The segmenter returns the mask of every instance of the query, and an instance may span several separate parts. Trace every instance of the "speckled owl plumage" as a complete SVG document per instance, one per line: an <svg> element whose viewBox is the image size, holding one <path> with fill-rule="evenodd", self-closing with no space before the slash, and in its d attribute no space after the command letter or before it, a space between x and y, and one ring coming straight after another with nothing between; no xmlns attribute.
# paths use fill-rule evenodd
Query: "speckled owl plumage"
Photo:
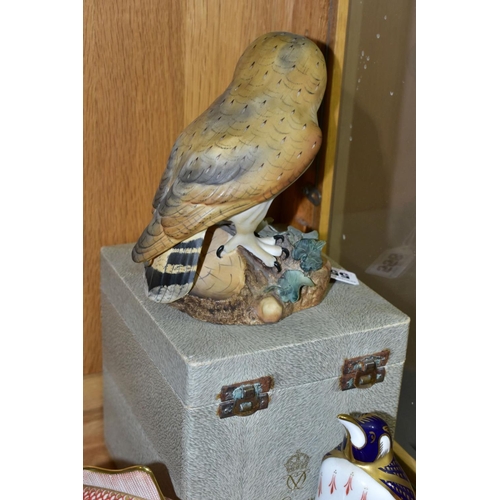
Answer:
<svg viewBox="0 0 500 500"><path fill-rule="evenodd" d="M356 417L342 414L337 417L344 426L347 433L344 441L324 458L321 468L316 500L352 499L357 500L415 500L416 496L412 486L404 471L394 457L391 434L387 423L380 417L374 414L367 414Z"/></svg>
<svg viewBox="0 0 500 500"><path fill-rule="evenodd" d="M227 221L233 222L237 233L219 250L218 255L230 253L240 244L262 261L263 265L272 267L281 250L271 238L255 238L254 231L265 216L271 201L305 172L320 148L322 136L316 115L326 88L326 67L323 55L316 45L305 37L288 33L269 33L258 38L246 49L237 64L232 81L224 93L201 115L181 133L174 145L153 202L154 211L152 219L133 249L132 257L135 262L145 262L149 290L162 290L155 300L159 302L171 302L188 293L192 286L206 230L213 225Z"/></svg>

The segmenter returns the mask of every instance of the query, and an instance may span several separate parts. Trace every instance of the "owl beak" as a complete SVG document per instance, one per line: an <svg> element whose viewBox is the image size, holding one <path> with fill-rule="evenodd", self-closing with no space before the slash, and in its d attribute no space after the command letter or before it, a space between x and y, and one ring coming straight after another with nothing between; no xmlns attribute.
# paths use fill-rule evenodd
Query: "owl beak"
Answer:
<svg viewBox="0 0 500 500"><path fill-rule="evenodd" d="M349 415L345 414L341 414L336 417L345 428L350 438L352 445L359 449L363 448L367 444L367 439L366 435L364 431L359 424L356 419Z"/></svg>

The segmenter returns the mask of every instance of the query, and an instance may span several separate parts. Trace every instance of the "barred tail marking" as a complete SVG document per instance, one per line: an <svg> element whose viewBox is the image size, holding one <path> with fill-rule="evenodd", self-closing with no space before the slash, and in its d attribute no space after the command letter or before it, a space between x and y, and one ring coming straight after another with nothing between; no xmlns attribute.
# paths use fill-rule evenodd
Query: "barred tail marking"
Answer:
<svg viewBox="0 0 500 500"><path fill-rule="evenodd" d="M165 303L171 303L187 295L193 286L199 259L206 231L203 231L179 243L154 259L152 264L145 267L147 286L147 292L148 298L156 302Z"/></svg>

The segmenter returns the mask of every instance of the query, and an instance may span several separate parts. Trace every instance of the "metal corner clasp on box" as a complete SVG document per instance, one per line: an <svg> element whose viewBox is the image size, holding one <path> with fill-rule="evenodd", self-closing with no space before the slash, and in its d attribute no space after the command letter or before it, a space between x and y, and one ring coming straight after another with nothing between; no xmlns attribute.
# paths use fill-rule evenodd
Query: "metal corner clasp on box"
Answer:
<svg viewBox="0 0 500 500"><path fill-rule="evenodd" d="M380 352L375 353L371 355L363 356L345 360L340 381L341 388L343 391L355 388L368 388L383 381L385 377L385 366L389 360L390 350L387 349Z"/></svg>
<svg viewBox="0 0 500 500"><path fill-rule="evenodd" d="M233 416L248 416L253 414L257 411L267 408L269 403L269 398L268 391L274 386L274 381L271 376L261 377L261 378L229 386L222 387L221 392L218 397L221 401L218 410L218 414L220 418L225 418Z"/></svg>

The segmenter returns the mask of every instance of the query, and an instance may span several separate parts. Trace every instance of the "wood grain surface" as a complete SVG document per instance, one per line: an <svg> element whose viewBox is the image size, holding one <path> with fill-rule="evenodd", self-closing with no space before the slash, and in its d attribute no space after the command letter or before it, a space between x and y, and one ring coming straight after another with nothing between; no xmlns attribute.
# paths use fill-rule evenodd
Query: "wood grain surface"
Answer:
<svg viewBox="0 0 500 500"><path fill-rule="evenodd" d="M102 374L92 374L84 377L83 386L83 465L115 469L116 467L105 445L104 439L103 420L103 405Z"/></svg>
<svg viewBox="0 0 500 500"><path fill-rule="evenodd" d="M337 0L255 0L248 2L229 0L85 0L84 5L84 374L101 371L99 292L99 250L103 246L135 242L150 219L152 200L173 144L181 131L204 110L229 84L238 58L251 41L263 33L273 31L288 31L307 36L317 43L326 55L327 62L333 62L330 46L335 30L330 13L337 12ZM320 207L316 207L302 194L305 183L317 185L322 176L319 162L274 202L270 214L278 222L294 225L303 230L318 226Z"/></svg>
<svg viewBox="0 0 500 500"><path fill-rule="evenodd" d="M345 56L347 33L347 27L350 0L338 0L335 11L330 13L333 18L330 24L336 27L329 33L328 44L333 47L333 53L328 55L334 59L327 60L329 91L325 96L323 113L325 118L322 124L324 138L323 147L320 154L321 195L323 201L320 207L319 220L316 226L319 232L319 238L328 242L328 237L334 177L334 164L336 156L340 103L342 95L342 82Z"/></svg>

